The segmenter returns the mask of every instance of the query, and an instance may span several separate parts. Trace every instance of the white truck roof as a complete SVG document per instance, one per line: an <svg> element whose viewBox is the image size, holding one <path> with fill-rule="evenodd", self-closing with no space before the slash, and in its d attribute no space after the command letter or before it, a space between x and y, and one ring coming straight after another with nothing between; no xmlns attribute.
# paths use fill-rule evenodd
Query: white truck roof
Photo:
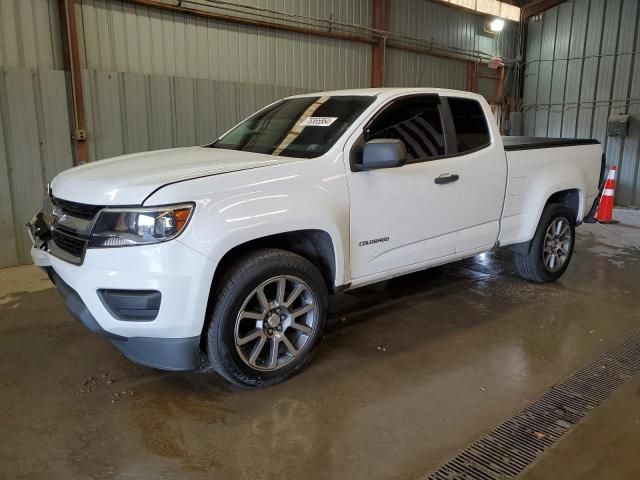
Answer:
<svg viewBox="0 0 640 480"><path fill-rule="evenodd" d="M445 96L455 96L479 99L484 99L481 95L475 93L464 91L450 89L434 88L429 88L407 87L405 88L372 88L350 89L329 91L317 92L312 92L291 96L286 98L298 98L314 96L372 96L391 97L400 94L414 94L418 93L429 94L439 94Z"/></svg>

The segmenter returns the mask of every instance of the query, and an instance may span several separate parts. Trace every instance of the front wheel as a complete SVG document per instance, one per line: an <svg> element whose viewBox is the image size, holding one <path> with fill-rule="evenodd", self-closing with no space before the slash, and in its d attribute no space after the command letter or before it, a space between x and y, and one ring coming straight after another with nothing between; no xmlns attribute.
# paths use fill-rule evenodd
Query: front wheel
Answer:
<svg viewBox="0 0 640 480"><path fill-rule="evenodd" d="M228 380L238 385L250 387L266 386L281 382L298 372L308 363L311 352L322 336L324 328L327 299L327 290L323 277L315 266L301 256L280 249L263 249L247 254L226 272L216 293L216 302L207 332L208 354L213 369Z"/></svg>
<svg viewBox="0 0 640 480"><path fill-rule="evenodd" d="M515 263L518 273L524 278L531 281L543 283L555 281L564 273L568 266L572 257L575 240L575 213L567 207L557 204L549 204L544 209L539 223L527 253L516 254Z"/></svg>

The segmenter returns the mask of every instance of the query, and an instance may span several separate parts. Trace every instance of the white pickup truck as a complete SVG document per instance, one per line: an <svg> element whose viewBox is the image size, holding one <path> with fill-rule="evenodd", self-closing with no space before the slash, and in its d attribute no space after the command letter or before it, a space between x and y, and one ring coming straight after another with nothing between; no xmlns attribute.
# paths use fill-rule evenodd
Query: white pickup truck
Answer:
<svg viewBox="0 0 640 480"><path fill-rule="evenodd" d="M468 257L498 247L511 246L518 271L529 280L550 283L562 275L571 260L575 230L597 203L604 162L598 141L501 137L487 102L477 94L441 89L361 89L307 94L285 98L262 109L208 145L133 154L80 166L61 173L51 183L42 210L27 224L34 242L32 253L35 264L44 268L62 294L70 311L94 332L109 339L131 360L153 367L173 370L208 369L241 386L262 386L277 383L301 370L324 332L328 293L346 290Z"/></svg>

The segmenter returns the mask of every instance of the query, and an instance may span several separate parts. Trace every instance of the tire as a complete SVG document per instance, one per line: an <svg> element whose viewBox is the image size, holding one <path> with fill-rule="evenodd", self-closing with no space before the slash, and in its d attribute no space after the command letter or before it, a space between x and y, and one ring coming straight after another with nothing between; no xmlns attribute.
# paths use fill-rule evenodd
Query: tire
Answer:
<svg viewBox="0 0 640 480"><path fill-rule="evenodd" d="M532 282L547 283L556 281L566 270L571 260L575 243L575 213L567 207L557 204L548 204L543 211L534 236L531 242L527 253L516 254L515 261L516 270L521 277ZM561 231L567 233L556 239L557 234L556 226L561 224ZM549 233L554 239L548 238L549 242L548 248L552 251L545 252L545 240ZM555 263L551 258L555 253L556 259ZM549 230L553 227L553 231Z"/></svg>
<svg viewBox="0 0 640 480"><path fill-rule="evenodd" d="M281 249L260 249L249 253L240 258L225 271L215 292L215 303L207 330L207 354L212 369L232 383L245 387L262 387L277 384L300 372L308 363L315 347L322 337L325 325L328 295L325 282L321 274L313 264L299 255Z"/></svg>

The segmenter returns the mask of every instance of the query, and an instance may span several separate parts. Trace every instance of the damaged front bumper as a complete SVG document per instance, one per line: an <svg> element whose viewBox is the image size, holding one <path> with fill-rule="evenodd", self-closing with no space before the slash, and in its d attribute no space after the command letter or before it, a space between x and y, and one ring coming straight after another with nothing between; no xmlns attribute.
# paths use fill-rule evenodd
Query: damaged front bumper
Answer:
<svg viewBox="0 0 640 480"><path fill-rule="evenodd" d="M111 341L127 358L142 365L165 370L194 370L202 367L203 361L200 349L200 335L174 338L167 338L114 333L105 328L112 328L113 323L136 326L157 334L158 320L154 317L153 321L124 321L114 317L105 305L98 300L98 292L102 287L112 288L122 296L122 292L136 292L132 282L139 288L146 286L133 275L129 283L125 281L117 285L110 285L106 279L111 278L109 270L105 270L103 261L99 266L87 264L80 266L67 261L56 254L55 244L44 210L37 213L26 226L33 245L31 252L34 264L44 270L61 295L65 305L70 313L92 332ZM115 256L126 256L124 263L130 265L135 263L129 260L130 250L118 254L112 250L109 256L113 261ZM151 279L146 287L170 285L176 284ZM166 298L172 298L166 292L173 289L163 288ZM128 290L116 290L123 286ZM180 285L186 283L180 279ZM95 253L101 257L100 252ZM111 324L104 323L109 320Z"/></svg>
<svg viewBox="0 0 640 480"><path fill-rule="evenodd" d="M49 243L51 240L51 234L49 226L45 219L44 211L42 210L33 216L33 217L26 225L29 236L33 246L31 253L35 265L42 268L52 266L48 255L49 251Z"/></svg>

